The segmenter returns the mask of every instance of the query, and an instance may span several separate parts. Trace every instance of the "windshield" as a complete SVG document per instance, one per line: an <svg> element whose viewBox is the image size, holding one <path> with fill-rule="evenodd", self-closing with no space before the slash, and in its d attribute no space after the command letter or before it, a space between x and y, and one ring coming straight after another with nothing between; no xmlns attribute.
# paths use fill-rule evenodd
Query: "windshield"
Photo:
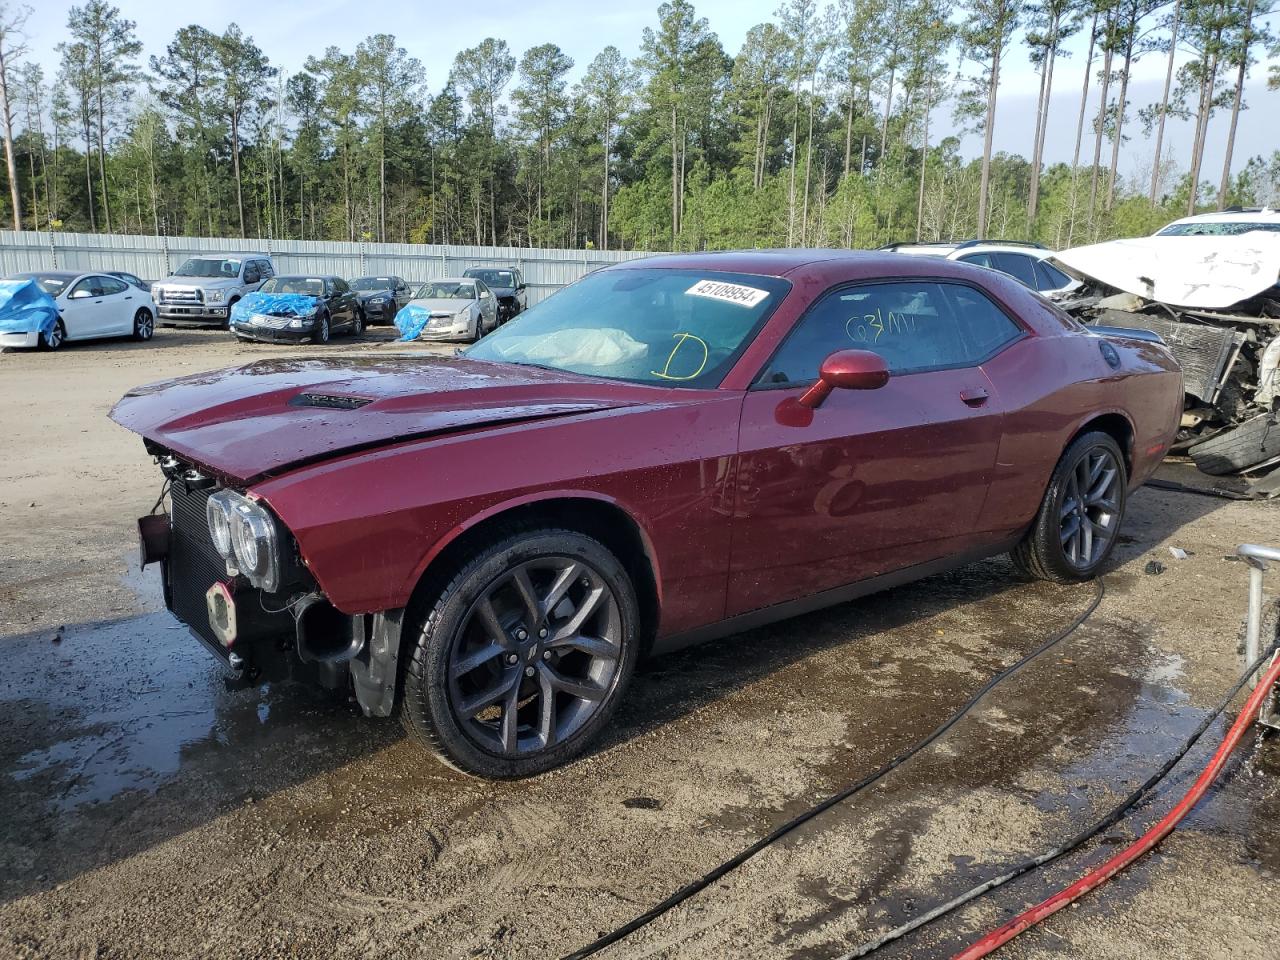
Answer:
<svg viewBox="0 0 1280 960"><path fill-rule="evenodd" d="M389 277L365 277L352 280L349 285L353 290L362 291L369 291L390 290L396 288L396 279Z"/></svg>
<svg viewBox="0 0 1280 960"><path fill-rule="evenodd" d="M1158 236L1235 236L1254 231L1280 232L1280 222L1203 222L1195 223L1174 224L1159 231Z"/></svg>
<svg viewBox="0 0 1280 960"><path fill-rule="evenodd" d="M29 279L34 280L38 287L49 296L55 298L67 287L69 280L64 278L53 276L28 275L17 279Z"/></svg>
<svg viewBox="0 0 1280 960"><path fill-rule="evenodd" d="M515 284L514 275L510 270L482 269L467 270L467 276L478 279L491 287L502 287L513 288Z"/></svg>
<svg viewBox="0 0 1280 960"><path fill-rule="evenodd" d="M265 282L259 289L260 293L283 294L296 294L314 297L323 297L325 288L324 280L317 278L285 277L275 277Z"/></svg>
<svg viewBox="0 0 1280 960"><path fill-rule="evenodd" d="M475 284L457 281L435 281L423 284L416 294L416 299L446 299L473 300L477 298Z"/></svg>
<svg viewBox="0 0 1280 960"><path fill-rule="evenodd" d="M789 281L778 278L702 271L643 268L599 271L546 299L465 351L468 358L548 367L593 376L683 387L714 387L790 289Z"/></svg>
<svg viewBox="0 0 1280 960"><path fill-rule="evenodd" d="M223 259L193 258L187 260L175 272L173 276L209 278L226 278L238 276L241 263L239 259Z"/></svg>

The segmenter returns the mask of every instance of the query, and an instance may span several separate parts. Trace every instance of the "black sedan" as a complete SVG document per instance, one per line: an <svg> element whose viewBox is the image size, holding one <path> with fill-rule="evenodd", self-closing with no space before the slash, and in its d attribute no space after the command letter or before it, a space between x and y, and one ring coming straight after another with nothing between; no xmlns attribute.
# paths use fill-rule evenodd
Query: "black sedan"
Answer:
<svg viewBox="0 0 1280 960"><path fill-rule="evenodd" d="M322 275L287 275L270 278L256 291L245 296L231 308L230 328L238 338L246 340L327 343L335 332L346 331L358 336L365 328L365 314L358 297L341 277Z"/></svg>
<svg viewBox="0 0 1280 960"><path fill-rule="evenodd" d="M369 324L383 323L392 324L397 312L412 299L412 290L405 280L396 276L367 276L350 280L350 286L359 298Z"/></svg>
<svg viewBox="0 0 1280 960"><path fill-rule="evenodd" d="M498 311L497 322L501 324L523 312L527 307L527 285L519 268L491 268L473 267L465 270L464 277L482 281L492 292L496 299Z"/></svg>

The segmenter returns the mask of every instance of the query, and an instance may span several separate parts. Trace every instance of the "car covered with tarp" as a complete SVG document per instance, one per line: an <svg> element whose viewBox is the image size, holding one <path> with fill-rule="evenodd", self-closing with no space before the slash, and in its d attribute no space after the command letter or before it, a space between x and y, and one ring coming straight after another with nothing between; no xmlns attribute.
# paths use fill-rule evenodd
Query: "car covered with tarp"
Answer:
<svg viewBox="0 0 1280 960"><path fill-rule="evenodd" d="M34 279L0 279L0 347L34 347L47 344L56 327L59 317L55 302L39 285Z"/></svg>
<svg viewBox="0 0 1280 960"><path fill-rule="evenodd" d="M364 329L364 313L357 296L340 277L325 275L290 275L271 278L256 292L248 294L231 308L230 329L239 339L270 342L304 342L327 343L335 332L345 329L358 336Z"/></svg>

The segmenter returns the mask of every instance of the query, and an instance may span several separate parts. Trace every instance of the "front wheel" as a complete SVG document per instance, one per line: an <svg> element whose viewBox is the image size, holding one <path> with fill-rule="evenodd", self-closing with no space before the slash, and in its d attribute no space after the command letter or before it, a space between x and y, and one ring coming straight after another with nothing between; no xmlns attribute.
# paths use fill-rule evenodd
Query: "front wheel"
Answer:
<svg viewBox="0 0 1280 960"><path fill-rule="evenodd" d="M52 350L57 350L62 347L66 339L66 330L62 319L57 319L52 330L41 338L41 344L45 349Z"/></svg>
<svg viewBox="0 0 1280 960"><path fill-rule="evenodd" d="M1115 546L1127 499L1127 473L1123 455L1117 442L1108 433L1093 431L1080 436L1070 445L1057 464L1032 527L1011 553L1015 565L1027 576L1059 583L1076 582L1092 578L1104 564Z"/></svg>
<svg viewBox="0 0 1280 960"><path fill-rule="evenodd" d="M154 320L151 313L145 308L140 308L134 315L132 338L139 341L150 341L154 334Z"/></svg>
<svg viewBox="0 0 1280 960"><path fill-rule="evenodd" d="M356 308L352 326L352 334L357 337L363 334L366 324L366 318L363 308Z"/></svg>
<svg viewBox="0 0 1280 960"><path fill-rule="evenodd" d="M633 671L639 650L639 616L635 591L620 561L598 541L578 532L555 529L516 531L482 549L452 578L406 636L404 693L399 710L406 730L448 765L468 774L494 778L518 778L543 772L578 756L609 721Z"/></svg>
<svg viewBox="0 0 1280 960"><path fill-rule="evenodd" d="M330 319L327 312L323 312L319 317L315 335L314 338L316 343L323 344L329 343L331 335Z"/></svg>

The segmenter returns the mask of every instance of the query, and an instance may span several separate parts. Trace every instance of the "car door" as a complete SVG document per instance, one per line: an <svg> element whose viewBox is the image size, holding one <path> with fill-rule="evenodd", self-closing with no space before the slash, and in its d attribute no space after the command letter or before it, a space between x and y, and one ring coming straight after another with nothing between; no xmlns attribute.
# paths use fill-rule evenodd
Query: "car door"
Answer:
<svg viewBox="0 0 1280 960"><path fill-rule="evenodd" d="M402 308L408 304L412 298L412 292L408 284L401 278L395 278L394 297L398 308Z"/></svg>
<svg viewBox="0 0 1280 960"><path fill-rule="evenodd" d="M114 276L104 275L101 279L102 302L99 306L103 312L101 328L98 335L120 335L132 333L133 327L133 318L141 301L141 292L125 281Z"/></svg>
<svg viewBox="0 0 1280 960"><path fill-rule="evenodd" d="M1037 290L1037 282L1034 267L1034 258L1026 254L1016 253L1005 251L998 251L992 254L996 269L1013 277L1030 289Z"/></svg>
<svg viewBox="0 0 1280 960"><path fill-rule="evenodd" d="M60 301L60 314L68 339L82 339L102 335L100 331L107 324L103 307L105 296L101 286L102 276L88 275L75 281L67 292L64 301Z"/></svg>
<svg viewBox="0 0 1280 960"><path fill-rule="evenodd" d="M261 272L259 261L254 260L250 260L245 262L242 268L242 283L245 293L253 292L260 286L264 279Z"/></svg>
<svg viewBox="0 0 1280 960"><path fill-rule="evenodd" d="M475 284L477 293L480 318L478 325L478 333L482 336L496 328L497 324L496 307L497 301L492 292L483 281L476 279Z"/></svg>
<svg viewBox="0 0 1280 960"><path fill-rule="evenodd" d="M975 288L936 281L890 281L855 284L829 291L807 310L745 397L740 430L740 458L728 597L728 616L816 593L964 551L979 541L977 525L992 477L1001 435L1002 405L980 363L1027 333ZM883 356L892 374L886 386L873 391L834 390L816 410L802 407L797 400L815 380L823 358L841 349L866 349ZM957 289L986 303L975 308L955 295Z"/></svg>
<svg viewBox="0 0 1280 960"><path fill-rule="evenodd" d="M340 322L354 327L358 308L358 299L344 280L340 278L334 278L332 282L335 294L335 315L341 318Z"/></svg>

